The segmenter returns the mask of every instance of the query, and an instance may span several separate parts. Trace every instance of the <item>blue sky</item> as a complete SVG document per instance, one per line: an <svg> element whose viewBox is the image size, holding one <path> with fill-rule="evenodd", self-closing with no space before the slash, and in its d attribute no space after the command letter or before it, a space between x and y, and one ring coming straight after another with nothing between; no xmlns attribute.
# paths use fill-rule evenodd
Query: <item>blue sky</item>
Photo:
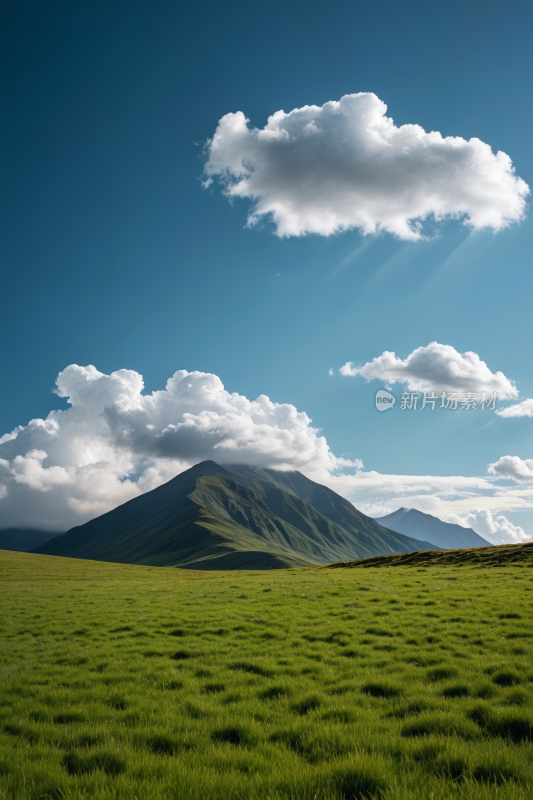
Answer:
<svg viewBox="0 0 533 800"><path fill-rule="evenodd" d="M52 392L57 375L71 364L92 365L104 375L127 368L144 376L145 394L162 388L177 369L217 374L227 390L253 400L261 395L307 413L337 458L361 459L365 470L385 475L487 478L487 467L508 455L533 468L533 417L501 418L492 413L376 412L372 398L383 382L341 376L338 371L347 361L361 366L391 350L401 359L434 341L479 356L489 370L515 382L520 395L501 407L533 397L531 314L533 229L530 215L502 230L470 230L459 219L427 224L423 241L408 241L386 232L365 236L358 228L325 236L314 233L280 238L271 217L247 228L250 199L227 200L218 181L203 189L205 146L223 115L240 111L260 130L272 113L340 100L345 95L370 91L386 104L395 126L414 124L449 137L477 138L511 158L517 176L532 186L531 32L533 9L528 2L383 3L379 4L274 2L267 7L242 3L192 5L134 2L124 3L17 2L5 13L2 48L4 91L2 294L2 376L0 435L70 405ZM0 445L6 475L16 475L11 461L35 448L47 453L43 466L53 467L70 513L55 518L37 502L54 496L56 483L14 478L0 501L6 508L5 524L38 527L60 529L76 522L75 513L91 517L130 495L112 494L104 500L69 496L63 472L77 464L71 444L68 459L21 435ZM485 504L486 485L460 487L457 505L446 504L447 487L387 489L330 483L368 511L407 505L422 492L442 499L423 510L463 516L487 506L533 537L533 492L531 482L499 473L506 496ZM119 483L129 485L154 464L146 454L145 461L125 458ZM155 481L169 476L205 451L175 452ZM23 515L21 486L37 497L33 517ZM392 387L398 398L406 385Z"/></svg>

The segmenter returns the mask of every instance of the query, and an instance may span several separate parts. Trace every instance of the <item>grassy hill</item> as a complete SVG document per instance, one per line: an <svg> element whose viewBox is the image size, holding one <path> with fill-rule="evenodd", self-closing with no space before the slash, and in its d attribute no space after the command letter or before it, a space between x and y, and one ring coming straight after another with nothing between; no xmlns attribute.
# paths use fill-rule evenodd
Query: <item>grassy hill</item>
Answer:
<svg viewBox="0 0 533 800"><path fill-rule="evenodd" d="M299 473L287 473L237 466L226 470L211 461L206 461L181 474L157 489L140 496L36 549L37 553L116 562L199 569L266 569L308 565L434 548L434 546L388 530L355 509L353 505L330 490L311 481Z"/></svg>
<svg viewBox="0 0 533 800"><path fill-rule="evenodd" d="M8 552L0 552L0 798L7 800L198 800L347 800L529 800L533 789L533 641L530 619L533 608L533 572L526 561L505 560L505 567L493 563L482 569L471 562L437 563L430 552L426 566L403 556L405 564L328 569L321 567L253 572L178 570ZM529 546L515 546L514 553L531 553Z"/></svg>
<svg viewBox="0 0 533 800"><path fill-rule="evenodd" d="M408 566L421 568L447 565L462 566L467 565L482 567L504 566L511 565L533 567L533 542L526 543L459 549L452 550L417 552L395 556L387 556L327 565L327 568L369 568Z"/></svg>

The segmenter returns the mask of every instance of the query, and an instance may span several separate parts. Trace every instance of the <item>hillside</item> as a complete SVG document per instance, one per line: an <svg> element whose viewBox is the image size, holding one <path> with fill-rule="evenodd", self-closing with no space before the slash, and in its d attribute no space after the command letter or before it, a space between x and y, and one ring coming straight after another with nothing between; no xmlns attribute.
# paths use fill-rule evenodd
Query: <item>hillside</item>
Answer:
<svg viewBox="0 0 533 800"><path fill-rule="evenodd" d="M437 551L416 552L392 556L384 556L329 565L325 568L349 568L402 567L406 566L423 568L437 566L461 566L466 565L482 567L501 567L513 565L533 567L533 542L517 544L495 545L484 548L477 548Z"/></svg>
<svg viewBox="0 0 533 800"><path fill-rule="evenodd" d="M471 528L466 528L457 524L447 523L434 516L422 512L416 509L401 508L391 514L374 519L379 524L405 535L431 542L439 548L448 549L480 547L492 546L490 542L484 539Z"/></svg>
<svg viewBox="0 0 533 800"><path fill-rule="evenodd" d="M320 526L320 521L326 520L334 525L330 532L341 531L350 533L357 539L357 550L362 558L364 552L377 551L381 554L406 552L428 549L429 543L410 536L400 535L380 524L376 526L376 521L357 510L353 504L327 487L311 480L298 471L288 472L262 469L241 465L230 465L229 469L258 493L262 493L269 509L287 522L305 530L311 536L318 538L325 532ZM315 512L310 520L309 508ZM312 524L316 518L317 524Z"/></svg>
<svg viewBox="0 0 533 800"><path fill-rule="evenodd" d="M266 569L313 565L435 548L430 544L388 530L356 510L348 501L297 472L289 473L238 466L225 469L210 461L206 461L177 476L167 483L35 549L36 553L115 562L203 569Z"/></svg>

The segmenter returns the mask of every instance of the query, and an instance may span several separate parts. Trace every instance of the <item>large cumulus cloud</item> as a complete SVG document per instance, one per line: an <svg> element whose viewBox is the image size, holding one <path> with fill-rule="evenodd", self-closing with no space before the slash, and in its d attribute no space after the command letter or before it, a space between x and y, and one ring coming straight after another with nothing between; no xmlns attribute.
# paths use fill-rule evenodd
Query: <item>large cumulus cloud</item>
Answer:
<svg viewBox="0 0 533 800"><path fill-rule="evenodd" d="M389 350L358 368L353 362L347 362L340 370L341 375L354 377L360 375L368 380L379 380L389 385L396 383L404 383L410 391L458 392L497 393L500 399L513 398L519 394L513 382L500 371L493 373L476 352L468 351L462 354L451 346L432 342L427 346L417 348L403 360Z"/></svg>
<svg viewBox="0 0 533 800"><path fill-rule="evenodd" d="M463 516L483 506L495 516L506 509L515 511L533 509L533 484L528 481L500 484L511 472L491 470L488 477L391 475L363 471L362 462L336 457L307 415L290 404L277 403L262 395L254 400L226 390L217 375L179 370L168 381L164 389L145 395L141 374L125 369L106 375L91 367L69 366L58 376L56 394L69 400L68 410L51 412L45 420L35 419L0 438L0 528L27 527L62 532L157 486L204 459L212 459L221 464L244 463L265 467L300 470L312 479L324 483L368 512L405 506L417 508L442 518L449 514ZM508 465L507 457L495 463ZM515 472L523 467L513 461Z"/></svg>
<svg viewBox="0 0 533 800"><path fill-rule="evenodd" d="M510 157L502 152L493 153L489 145L476 138L444 137L438 132L427 132L415 123L397 127L386 114L387 107L373 92L348 95L320 106L308 105L290 112L278 111L271 116L263 129L252 128L243 112L229 113L222 117L212 138L206 145L205 185L209 185L216 176L222 181L228 198L249 198L253 204L249 217L249 225L270 214L279 236L297 236L309 233L328 235L356 227L366 234L384 230L404 239L416 240L421 237L420 224L431 214L438 220L448 217L462 218L469 227L500 229L523 218L529 186L515 174Z"/></svg>
<svg viewBox="0 0 533 800"><path fill-rule="evenodd" d="M56 394L69 400L71 409L51 412L46 420L33 420L26 426L21 426L0 438L0 481L1 527L21 526L55 530L64 530L104 512L131 498L156 486L202 460L212 459L222 464L244 463L281 469L300 469L311 475L328 475L343 467L362 467L361 462L336 458L307 415L288 404L278 404L263 395L252 401L236 393L228 393L217 375L180 370L170 378L165 389L144 396L142 375L130 370L120 370L107 376L91 366L71 365L58 375Z"/></svg>

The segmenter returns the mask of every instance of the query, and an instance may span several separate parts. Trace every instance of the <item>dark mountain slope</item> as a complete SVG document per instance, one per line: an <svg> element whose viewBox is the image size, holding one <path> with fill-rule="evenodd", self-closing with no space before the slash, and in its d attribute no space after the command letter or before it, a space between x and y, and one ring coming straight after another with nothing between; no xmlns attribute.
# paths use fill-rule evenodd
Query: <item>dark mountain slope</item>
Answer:
<svg viewBox="0 0 533 800"><path fill-rule="evenodd" d="M233 552L267 550L264 544L233 520L231 515L205 491L192 497L202 481L210 476L220 476L227 472L213 462L203 462L161 486L139 497L133 499L113 510L81 526L73 528L57 540L35 549L36 553L127 563L194 567L197 561L208 560L203 568L209 568L210 561ZM285 552L281 566L314 563L293 553ZM196 501L209 500L207 509ZM269 561L279 556L274 551ZM215 510L215 515L209 512L210 507ZM256 562L258 557L252 556L251 561Z"/></svg>
<svg viewBox="0 0 533 800"><path fill-rule="evenodd" d="M287 482L286 473L239 467L238 475L209 461L194 467L154 490L136 498L36 549L38 553L108 561L207 569L247 568L251 569L308 565L434 548L432 545L389 531L359 512L343 498L296 473ZM314 492L319 504L332 518L298 495L291 487L299 480L308 493Z"/></svg>
<svg viewBox="0 0 533 800"><path fill-rule="evenodd" d="M378 551L369 531L359 531L354 525L350 530L338 525L291 492L285 491L265 481L254 480L244 483L246 476L239 474L235 479L224 476L212 476L198 482L197 489L191 498L213 515L219 518L229 517L256 535L266 546L298 553L317 563L326 563L344 556L347 552L356 553L356 557L366 557L375 552L395 553L424 548L424 544L387 531L368 517L368 529L373 531L374 537L378 542Z"/></svg>
<svg viewBox="0 0 533 800"><path fill-rule="evenodd" d="M250 485L263 490L272 509L281 516L282 512L279 503L280 496L289 493L294 495L334 525L336 530L340 529L357 537L357 547L361 558L366 557L363 552L371 551L375 553L379 550L380 554L411 552L415 550L433 549L433 544L410 535L401 534L381 524L376 525L376 521L357 510L353 504L327 487L311 480L298 471L288 472L260 469L242 465L231 465L226 468L236 474Z"/></svg>
<svg viewBox="0 0 533 800"><path fill-rule="evenodd" d="M457 524L447 523L433 516L414 509L401 508L391 514L375 519L378 523L400 533L408 536L421 538L443 549L482 547L492 546L490 542L484 539L471 528L465 528Z"/></svg>
<svg viewBox="0 0 533 800"><path fill-rule="evenodd" d="M52 539L61 535L58 531L53 533L46 531L31 529L23 529L12 528L8 529L0 530L0 550L7 550L23 552L27 552L47 542Z"/></svg>

